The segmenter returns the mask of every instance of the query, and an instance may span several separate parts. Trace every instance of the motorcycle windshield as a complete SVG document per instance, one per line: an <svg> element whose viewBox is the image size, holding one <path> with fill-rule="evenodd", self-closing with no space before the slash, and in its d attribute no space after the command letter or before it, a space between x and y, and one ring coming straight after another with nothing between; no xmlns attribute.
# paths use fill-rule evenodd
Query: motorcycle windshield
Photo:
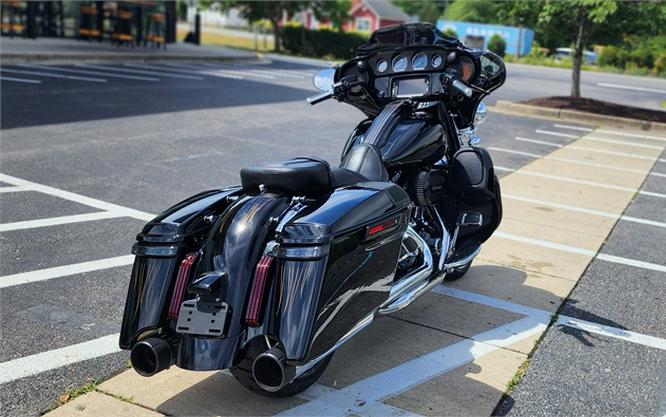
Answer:
<svg viewBox="0 0 666 417"><path fill-rule="evenodd" d="M379 29L372 34L370 40L357 48L357 55L360 56L375 52L380 49L412 46L421 45L440 45L448 47L456 47L461 43L455 38L447 36L437 29L434 25L427 23L414 23L410 24L395 25Z"/></svg>

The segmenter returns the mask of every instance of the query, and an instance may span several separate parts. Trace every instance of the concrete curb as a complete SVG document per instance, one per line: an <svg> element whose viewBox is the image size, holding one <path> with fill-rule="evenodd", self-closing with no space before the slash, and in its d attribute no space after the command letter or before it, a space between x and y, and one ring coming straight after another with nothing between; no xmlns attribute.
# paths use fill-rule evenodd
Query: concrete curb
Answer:
<svg viewBox="0 0 666 417"><path fill-rule="evenodd" d="M541 118L544 118L588 124L598 124L612 127L637 129L659 133L666 133L666 123L643 121L634 119L610 116L571 110L549 108L530 105L502 100L498 100L493 108L496 112Z"/></svg>
<svg viewBox="0 0 666 417"><path fill-rule="evenodd" d="M3 65L8 65L28 63L69 64L73 62L80 63L107 63L120 61L145 63L150 62L211 62L215 63L244 62L261 61L261 56L255 53L251 53L247 56L227 56L205 55L165 54L144 54L122 53L94 54L41 54L1 53L0 60Z"/></svg>

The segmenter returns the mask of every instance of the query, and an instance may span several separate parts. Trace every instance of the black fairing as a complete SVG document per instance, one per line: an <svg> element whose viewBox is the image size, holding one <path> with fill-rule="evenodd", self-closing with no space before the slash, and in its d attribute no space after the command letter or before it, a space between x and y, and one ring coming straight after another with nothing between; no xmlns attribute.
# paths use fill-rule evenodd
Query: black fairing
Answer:
<svg viewBox="0 0 666 417"><path fill-rule="evenodd" d="M121 329L119 345L124 349L130 348L143 333L155 332L164 325L165 316L180 260L189 252L198 250L209 232L211 224L205 217L220 215L229 205L229 197L240 193L240 188L210 191L198 194L166 210L144 226L143 230L137 237L133 252L136 256L130 282Z"/></svg>
<svg viewBox="0 0 666 417"><path fill-rule="evenodd" d="M410 166L421 166L434 163L443 157L447 148L447 143L443 126L432 118L424 117L404 117L390 128L378 145L385 165L389 170L403 168ZM351 136L343 153L344 159L351 148L360 143L365 143L367 133L372 125L364 121L359 124Z"/></svg>

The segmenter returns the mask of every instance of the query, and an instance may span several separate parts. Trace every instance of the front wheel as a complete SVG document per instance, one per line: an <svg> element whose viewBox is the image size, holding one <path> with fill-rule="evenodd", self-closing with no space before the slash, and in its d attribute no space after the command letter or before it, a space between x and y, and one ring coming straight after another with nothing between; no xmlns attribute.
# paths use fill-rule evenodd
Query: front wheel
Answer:
<svg viewBox="0 0 666 417"><path fill-rule="evenodd" d="M254 379L252 372L252 365L256 357L267 350L264 343L252 343L247 349L243 358L237 366L230 369L231 373L242 386L251 391L259 394L271 397L288 397L299 393L307 389L319 379L326 369L333 355L333 352L324 358L304 373L296 378L291 382L275 392L270 392L263 389L258 385Z"/></svg>

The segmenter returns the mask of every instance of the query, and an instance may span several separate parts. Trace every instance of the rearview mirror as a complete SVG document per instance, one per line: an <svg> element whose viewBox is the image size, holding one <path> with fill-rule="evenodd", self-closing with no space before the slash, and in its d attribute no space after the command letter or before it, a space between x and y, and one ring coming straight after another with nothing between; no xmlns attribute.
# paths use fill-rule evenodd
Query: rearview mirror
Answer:
<svg viewBox="0 0 666 417"><path fill-rule="evenodd" d="M336 70L335 68L329 68L318 71L315 75L313 81L314 86L319 90L326 92L332 90L333 87Z"/></svg>

